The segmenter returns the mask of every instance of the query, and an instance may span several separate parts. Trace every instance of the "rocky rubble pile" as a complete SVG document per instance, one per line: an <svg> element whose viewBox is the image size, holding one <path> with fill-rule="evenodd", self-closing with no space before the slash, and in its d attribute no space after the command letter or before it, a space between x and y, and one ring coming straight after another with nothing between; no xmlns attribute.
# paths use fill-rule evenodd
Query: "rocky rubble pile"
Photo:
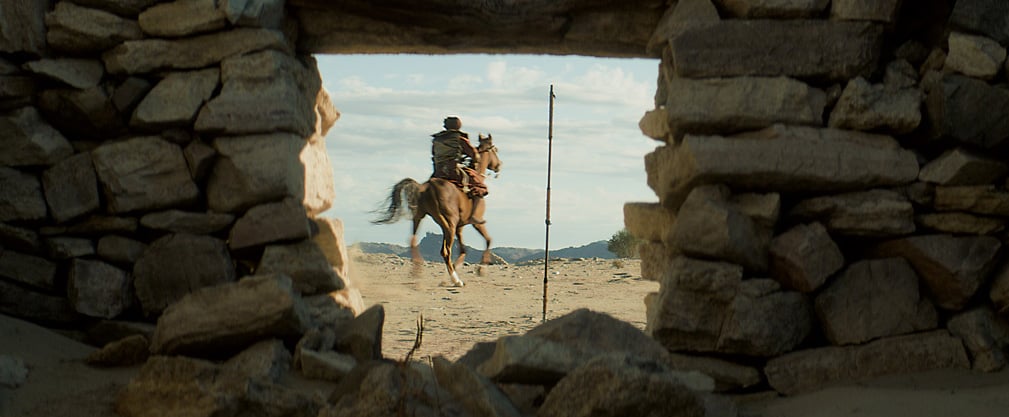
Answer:
<svg viewBox="0 0 1009 417"><path fill-rule="evenodd" d="M939 368L970 368L990 372L1005 367L1009 336L1009 270L1003 258L1008 212L1009 90L1006 86L1008 34L1004 23L1009 17L1004 2L993 0L959 0L947 12L927 13L918 2L845 0L796 2L681 0L666 14L651 46L663 52L655 106L639 123L644 134L664 143L645 157L648 184L660 199L657 203L627 203L624 208L626 228L642 240L642 277L661 282L660 291L647 296L649 335L690 362L717 363L757 377L743 382L714 377L727 390L765 384L785 395L811 390L832 382Z"/></svg>

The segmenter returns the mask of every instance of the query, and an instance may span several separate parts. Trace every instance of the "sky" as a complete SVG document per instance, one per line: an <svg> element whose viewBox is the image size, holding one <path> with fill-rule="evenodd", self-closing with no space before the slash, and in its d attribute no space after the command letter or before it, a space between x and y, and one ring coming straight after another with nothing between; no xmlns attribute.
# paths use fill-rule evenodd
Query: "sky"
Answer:
<svg viewBox="0 0 1009 417"><path fill-rule="evenodd" d="M424 182L431 175L430 135L441 130L444 117L458 115L475 146L478 133L492 134L503 164L500 175L487 177L489 192L485 217L493 247L545 248L546 193L548 168L550 85L554 87L554 100L550 206L550 250L576 246L607 239L623 228L622 204L629 201L658 201L647 185L643 157L661 143L642 135L637 123L646 112L654 107L658 60L525 55L317 55L322 80L341 116L326 137L326 145L333 169L336 195L332 208L322 215L344 221L346 243L377 242L407 245L411 223L407 218L389 226L370 224L384 204L394 184L407 177ZM466 244L482 250L484 241L472 227L466 227L463 238ZM422 222L418 235L441 232L430 216Z"/></svg>

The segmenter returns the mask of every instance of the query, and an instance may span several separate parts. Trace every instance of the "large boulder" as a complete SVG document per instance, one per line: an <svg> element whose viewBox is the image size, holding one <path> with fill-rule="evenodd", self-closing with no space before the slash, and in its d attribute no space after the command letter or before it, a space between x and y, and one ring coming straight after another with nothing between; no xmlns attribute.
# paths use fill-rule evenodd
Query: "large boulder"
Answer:
<svg viewBox="0 0 1009 417"><path fill-rule="evenodd" d="M1009 135L1009 119L997 116L1009 111L1009 91L990 85L984 81L955 74L948 74L934 87L929 92L925 101L925 105L933 136L940 137L948 137L967 144L989 149L1002 144Z"/></svg>
<svg viewBox="0 0 1009 417"><path fill-rule="evenodd" d="M307 330L309 322L304 303L292 286L289 278L281 275L263 275L244 278L238 282L200 289L188 295L168 308L158 320L150 351L158 354L181 355L200 357L213 357L230 356L263 339L278 338L285 340L295 340Z"/></svg>
<svg viewBox="0 0 1009 417"><path fill-rule="evenodd" d="M109 319L117 316L133 304L132 277L125 271L104 262L79 259L75 259L71 262L68 287L68 296L76 311L88 316Z"/></svg>
<svg viewBox="0 0 1009 417"><path fill-rule="evenodd" d="M188 72L173 72L164 76L139 104L132 116L131 125L137 128L151 130L162 129L172 127L190 127L195 119L200 109L211 97L217 88L221 70L214 68L201 70Z"/></svg>
<svg viewBox="0 0 1009 417"><path fill-rule="evenodd" d="M805 293L813 292L826 282L827 278L839 270L844 266L844 258L838 246L830 236L824 226L820 223L798 224L772 240L769 247L769 263L771 276L784 286Z"/></svg>
<svg viewBox="0 0 1009 417"><path fill-rule="evenodd" d="M265 135L218 137L212 143L219 155L208 180L207 191L208 207L215 212L235 213L256 205L272 201L289 196L301 201L314 192L306 192L306 166L302 161L303 153L310 152L309 142L296 135L283 133Z"/></svg>
<svg viewBox="0 0 1009 417"><path fill-rule="evenodd" d="M678 210L678 217L671 230L671 236L667 238L670 244L689 256L710 259L718 259L741 265L749 270L756 271L766 271L768 258L768 247L772 232L769 227L761 227L756 221L734 205L729 202L731 192L727 187L719 185L703 185L693 189Z"/></svg>
<svg viewBox="0 0 1009 417"><path fill-rule="evenodd" d="M242 249L274 242L303 240L310 237L312 232L311 223L304 208L295 199L287 198L279 202L260 205L250 209L234 223L229 233L228 245L233 250Z"/></svg>
<svg viewBox="0 0 1009 417"><path fill-rule="evenodd" d="M440 384L457 398L464 409L473 416L499 417L518 417L523 416L508 397L491 381L468 366L462 363L452 363L442 357L434 357L433 362L433 368Z"/></svg>

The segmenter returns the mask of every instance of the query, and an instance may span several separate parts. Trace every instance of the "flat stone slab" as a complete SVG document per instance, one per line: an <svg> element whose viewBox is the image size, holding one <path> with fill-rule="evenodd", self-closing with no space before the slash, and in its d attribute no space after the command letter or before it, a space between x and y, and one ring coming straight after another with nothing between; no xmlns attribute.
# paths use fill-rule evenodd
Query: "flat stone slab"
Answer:
<svg viewBox="0 0 1009 417"><path fill-rule="evenodd" d="M266 49L288 51L289 47L283 34L275 30L239 28L234 30L176 40L152 39L134 40L121 43L103 54L103 59L109 72L115 74L131 74L146 73L171 69L193 69L202 68L220 62L228 57Z"/></svg>
<svg viewBox="0 0 1009 417"><path fill-rule="evenodd" d="M735 190L823 193L908 184L916 180L920 168L913 152L901 148L892 137L832 129L776 126L762 131L728 137L687 135L679 146L662 146L644 157L648 184L656 193L664 206L677 209L692 188L702 184L725 183Z"/></svg>
<svg viewBox="0 0 1009 417"><path fill-rule="evenodd" d="M676 73L679 77L696 78L743 76L786 76L798 78L841 81L861 76L869 76L876 66L882 41L883 27L867 22L823 20L771 20L731 19L712 24L690 28L671 40L670 44Z"/></svg>
<svg viewBox="0 0 1009 417"><path fill-rule="evenodd" d="M887 338L859 346L818 348L794 352L770 360L764 369L769 385L781 394L790 395L812 391L830 383L842 381L851 381L891 374L901 374L938 369L970 369L970 362L961 340L944 330Z"/></svg>

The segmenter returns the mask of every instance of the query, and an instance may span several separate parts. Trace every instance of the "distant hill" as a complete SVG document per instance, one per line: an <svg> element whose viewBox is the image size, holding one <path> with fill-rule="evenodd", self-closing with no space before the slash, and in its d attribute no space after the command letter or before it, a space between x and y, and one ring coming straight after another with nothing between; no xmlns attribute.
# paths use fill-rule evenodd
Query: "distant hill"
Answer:
<svg viewBox="0 0 1009 417"><path fill-rule="evenodd" d="M571 247L550 251L551 258L591 258L614 259L618 257L607 249L607 241L598 241L577 247ZM540 249L535 249L508 247L492 247L491 249L494 254L511 264L543 259L544 251ZM383 243L362 242L355 244L365 253L375 253L392 254L407 258L411 256L408 246ZM435 261L440 259L440 254L442 239L441 234L427 233L418 244L418 248L425 260ZM466 262L473 263L479 263L484 249L466 245L467 251ZM453 249L453 253L458 254L458 241Z"/></svg>

